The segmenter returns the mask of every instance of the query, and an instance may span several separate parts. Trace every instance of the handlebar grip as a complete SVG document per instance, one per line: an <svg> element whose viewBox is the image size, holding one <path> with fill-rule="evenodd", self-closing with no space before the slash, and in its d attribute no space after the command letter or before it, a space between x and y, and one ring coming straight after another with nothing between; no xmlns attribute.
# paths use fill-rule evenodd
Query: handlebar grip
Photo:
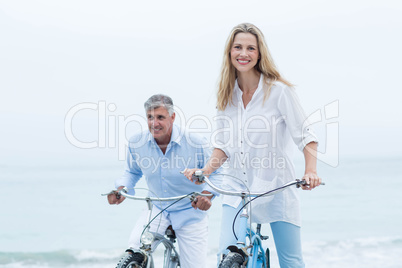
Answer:
<svg viewBox="0 0 402 268"><path fill-rule="evenodd" d="M304 186L308 185L306 181L304 179L302 180L297 180L297 184L296 187L299 188L302 186Z"/></svg>
<svg viewBox="0 0 402 268"><path fill-rule="evenodd" d="M203 171L201 170L197 170L192 176L192 178L197 180L199 182L204 182L204 178Z"/></svg>
<svg viewBox="0 0 402 268"><path fill-rule="evenodd" d="M122 195L121 192L128 193L128 189L129 188L126 187L122 188L122 189L118 191L114 191L115 196L116 194L116 199L120 199Z"/></svg>
<svg viewBox="0 0 402 268"><path fill-rule="evenodd" d="M303 179L304 180L298 180L297 178L296 182L297 181L296 187L299 188L302 186L306 186L310 185ZM325 185L324 181L323 183L322 181L320 185Z"/></svg>

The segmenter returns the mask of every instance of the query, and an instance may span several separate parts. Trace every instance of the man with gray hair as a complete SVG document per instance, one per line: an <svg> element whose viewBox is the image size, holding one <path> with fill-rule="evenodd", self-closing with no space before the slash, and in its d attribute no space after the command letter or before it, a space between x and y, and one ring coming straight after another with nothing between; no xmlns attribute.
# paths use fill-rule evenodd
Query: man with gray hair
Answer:
<svg viewBox="0 0 402 268"><path fill-rule="evenodd" d="M151 196L156 196L162 198L189 194L190 192L216 193L205 184L197 185L189 181L180 172L187 168L203 168L210 156L206 140L197 135L191 134L191 138L187 131L174 124L175 118L174 108L172 99L166 95L158 94L150 97L144 104L147 118L148 130L134 135L129 141L125 172L123 176L115 181L116 189L129 188L131 194L135 194L134 187L141 177L145 177ZM162 213L150 225L150 232L158 232L163 235L167 227L171 224L175 231L180 251L180 263L182 268L205 268L207 258L208 218L206 212L211 206L211 197L198 197L196 202L191 203L186 199L177 202ZM134 254L141 254L137 250L141 246L140 237L147 218L144 211L133 230L129 242L129 253ZM154 207L152 211L152 218L173 202L154 202ZM110 204L119 204L124 201L124 197L117 198L115 194L109 194L108 199Z"/></svg>

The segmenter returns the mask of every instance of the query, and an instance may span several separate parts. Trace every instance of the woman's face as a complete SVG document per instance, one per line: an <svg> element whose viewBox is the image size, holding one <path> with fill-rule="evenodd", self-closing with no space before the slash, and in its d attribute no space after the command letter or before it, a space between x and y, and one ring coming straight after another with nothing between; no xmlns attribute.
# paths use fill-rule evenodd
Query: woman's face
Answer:
<svg viewBox="0 0 402 268"><path fill-rule="evenodd" d="M231 62L238 72L247 72L253 69L257 63L259 58L259 51L257 42L257 38L251 33L238 33L235 37L230 52Z"/></svg>

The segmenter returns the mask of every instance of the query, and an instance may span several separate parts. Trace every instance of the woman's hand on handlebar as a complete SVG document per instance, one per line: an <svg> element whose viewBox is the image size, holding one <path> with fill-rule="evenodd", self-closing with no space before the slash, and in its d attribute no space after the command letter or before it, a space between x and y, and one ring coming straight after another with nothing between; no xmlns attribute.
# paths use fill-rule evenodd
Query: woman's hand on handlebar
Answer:
<svg viewBox="0 0 402 268"><path fill-rule="evenodd" d="M195 178L194 177L194 173L198 170L202 170L200 169L187 169L187 168L182 172L185 177L196 184L199 185L203 183L205 182L200 182Z"/></svg>
<svg viewBox="0 0 402 268"><path fill-rule="evenodd" d="M302 186L302 189L305 190L311 190L320 185L321 183L321 178L319 177L318 176L316 172L306 172L304 176L303 175L303 180L305 180L307 184L304 186Z"/></svg>
<svg viewBox="0 0 402 268"><path fill-rule="evenodd" d="M118 191L114 191L106 196L110 205L114 205L113 204L117 205L121 203L125 200L125 197L120 194L119 191L120 190L124 188L124 186L120 186L117 190Z"/></svg>

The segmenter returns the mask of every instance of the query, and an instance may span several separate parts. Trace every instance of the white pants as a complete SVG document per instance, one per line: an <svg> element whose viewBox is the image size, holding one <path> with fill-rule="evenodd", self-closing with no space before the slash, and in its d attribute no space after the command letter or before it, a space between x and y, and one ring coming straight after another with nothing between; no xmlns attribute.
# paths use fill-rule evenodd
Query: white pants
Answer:
<svg viewBox="0 0 402 268"><path fill-rule="evenodd" d="M180 253L180 260L181 268L203 268L207 267L208 233L208 216L206 215L204 219L199 222L174 230L176 235ZM149 209L144 209L131 234L129 242L129 247L133 249L139 249L141 246L140 237L145 226L148 222L147 214ZM170 220L165 217L162 212L150 225L150 231L164 235L165 232L168 226L171 225ZM151 220L160 210L154 206L152 212Z"/></svg>

